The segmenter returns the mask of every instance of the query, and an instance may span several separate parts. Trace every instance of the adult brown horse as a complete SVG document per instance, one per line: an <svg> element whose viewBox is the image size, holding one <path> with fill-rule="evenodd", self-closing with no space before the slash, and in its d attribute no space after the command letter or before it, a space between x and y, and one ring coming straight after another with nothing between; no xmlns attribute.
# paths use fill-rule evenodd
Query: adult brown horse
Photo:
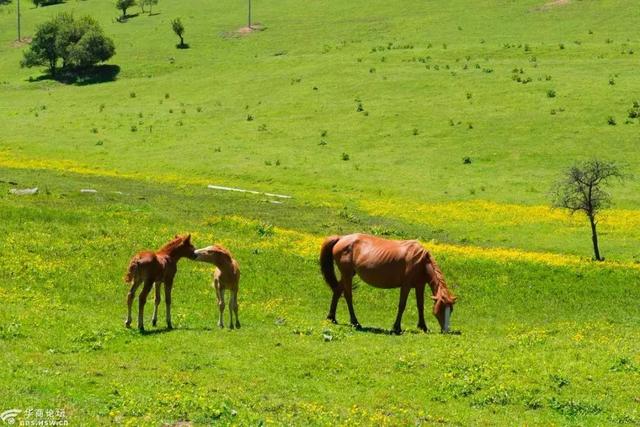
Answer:
<svg viewBox="0 0 640 427"><path fill-rule="evenodd" d="M361 328L354 311L352 300L352 279L357 274L367 283L375 287L387 289L400 288L400 298L397 315L393 328L394 333L401 334L401 321L410 289L415 288L419 318L418 327L424 331L428 331L424 316L424 293L426 282L430 285L434 302L433 312L439 323L443 333L449 332L450 318L456 298L447 288L442 272L430 253L417 241L412 240L406 241L388 240L365 234L351 234L343 236L333 236L326 238L321 248L320 261L323 276L333 291L333 295L329 312L328 319L336 324L336 311L338 300L343 293L349 309L351 324L357 328ZM341 280L337 280L334 269L334 261L341 272Z"/></svg>
<svg viewBox="0 0 640 427"><path fill-rule="evenodd" d="M125 326L130 327L132 319L131 313L132 303L135 297L135 293L140 284L144 284L139 296L138 327L140 331L144 331L143 316L144 308L148 294L155 282L155 303L152 321L154 327L157 323L157 313L160 300L160 285L164 282L166 306L166 319L168 329L172 329L171 312L171 294L173 282L177 269L177 263L180 258L187 257L191 259L196 259L195 249L190 240L191 235L176 237L157 251L143 251L136 254L131 260L124 281L131 285L127 299L128 312Z"/></svg>

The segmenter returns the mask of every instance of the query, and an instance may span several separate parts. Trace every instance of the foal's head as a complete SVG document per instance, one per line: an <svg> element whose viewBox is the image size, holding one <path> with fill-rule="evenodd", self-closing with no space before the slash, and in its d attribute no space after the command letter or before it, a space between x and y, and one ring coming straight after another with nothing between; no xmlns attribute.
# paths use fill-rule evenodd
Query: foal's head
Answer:
<svg viewBox="0 0 640 427"><path fill-rule="evenodd" d="M197 261L205 262L217 265L221 263L230 262L231 260L231 255L226 249L221 246L217 245L213 245L203 248L199 249L195 251Z"/></svg>
<svg viewBox="0 0 640 427"><path fill-rule="evenodd" d="M171 254L171 256L178 258L186 257L190 259L196 259L195 248L191 241L191 235L189 234L185 236L180 236L176 235L174 239L165 247L167 252Z"/></svg>

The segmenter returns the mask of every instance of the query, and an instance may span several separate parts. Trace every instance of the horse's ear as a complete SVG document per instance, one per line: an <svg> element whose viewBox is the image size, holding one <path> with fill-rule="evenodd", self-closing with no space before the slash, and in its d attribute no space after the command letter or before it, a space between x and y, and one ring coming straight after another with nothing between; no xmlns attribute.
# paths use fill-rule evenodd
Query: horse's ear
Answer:
<svg viewBox="0 0 640 427"><path fill-rule="evenodd" d="M191 234L187 234L186 238L183 240L188 243L190 242Z"/></svg>

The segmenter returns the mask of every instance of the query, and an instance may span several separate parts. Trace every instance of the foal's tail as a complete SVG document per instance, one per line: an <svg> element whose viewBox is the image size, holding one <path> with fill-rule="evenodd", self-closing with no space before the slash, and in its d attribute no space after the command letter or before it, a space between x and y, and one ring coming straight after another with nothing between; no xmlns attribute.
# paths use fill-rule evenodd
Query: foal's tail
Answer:
<svg viewBox="0 0 640 427"><path fill-rule="evenodd" d="M339 284L335 272L333 262L333 255L332 250L341 237L339 236L331 236L326 238L321 247L320 258L320 263L321 269L325 282L334 290L338 288Z"/></svg>
<svg viewBox="0 0 640 427"><path fill-rule="evenodd" d="M138 266L138 261L137 257L134 257L131 261L128 267L127 272L124 278L124 282L128 284L132 284L135 278L137 272Z"/></svg>

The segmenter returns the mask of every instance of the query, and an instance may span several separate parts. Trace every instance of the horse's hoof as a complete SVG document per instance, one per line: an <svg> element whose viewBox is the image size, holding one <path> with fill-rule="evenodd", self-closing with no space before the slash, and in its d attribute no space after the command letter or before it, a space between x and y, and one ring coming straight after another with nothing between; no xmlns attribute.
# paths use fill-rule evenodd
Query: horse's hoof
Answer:
<svg viewBox="0 0 640 427"><path fill-rule="evenodd" d="M145 331L144 327L143 326L139 326L138 329L140 333L144 333Z"/></svg>
<svg viewBox="0 0 640 427"><path fill-rule="evenodd" d="M425 333L429 333L431 331L427 328L429 327L418 325L418 329L419 329Z"/></svg>
<svg viewBox="0 0 640 427"><path fill-rule="evenodd" d="M152 322L152 326L155 327L157 326L157 320L153 320Z"/></svg>
<svg viewBox="0 0 640 427"><path fill-rule="evenodd" d="M172 330L173 328L174 327L170 324L168 325L167 326L167 330Z"/></svg>
<svg viewBox="0 0 640 427"><path fill-rule="evenodd" d="M124 324L126 328L130 328L131 324L131 322L127 321L126 320Z"/></svg>
<svg viewBox="0 0 640 427"><path fill-rule="evenodd" d="M362 330L362 326L358 323L353 323L352 325L355 329L359 331L360 330Z"/></svg>
<svg viewBox="0 0 640 427"><path fill-rule="evenodd" d="M229 329L232 330L234 329L234 326L232 322L229 326Z"/></svg>
<svg viewBox="0 0 640 427"><path fill-rule="evenodd" d="M327 316L327 320L331 321L331 323L336 324L338 323L335 317L336 316Z"/></svg>
<svg viewBox="0 0 640 427"><path fill-rule="evenodd" d="M218 323L218 327L221 329L224 329L224 324L220 323Z"/></svg>
<svg viewBox="0 0 640 427"><path fill-rule="evenodd" d="M401 335L402 333L402 332L401 328L395 328L395 327L391 330L391 334L394 335Z"/></svg>
<svg viewBox="0 0 640 427"><path fill-rule="evenodd" d="M241 326L239 322L236 322L236 325L235 325L238 330L239 328L240 330Z"/></svg>

